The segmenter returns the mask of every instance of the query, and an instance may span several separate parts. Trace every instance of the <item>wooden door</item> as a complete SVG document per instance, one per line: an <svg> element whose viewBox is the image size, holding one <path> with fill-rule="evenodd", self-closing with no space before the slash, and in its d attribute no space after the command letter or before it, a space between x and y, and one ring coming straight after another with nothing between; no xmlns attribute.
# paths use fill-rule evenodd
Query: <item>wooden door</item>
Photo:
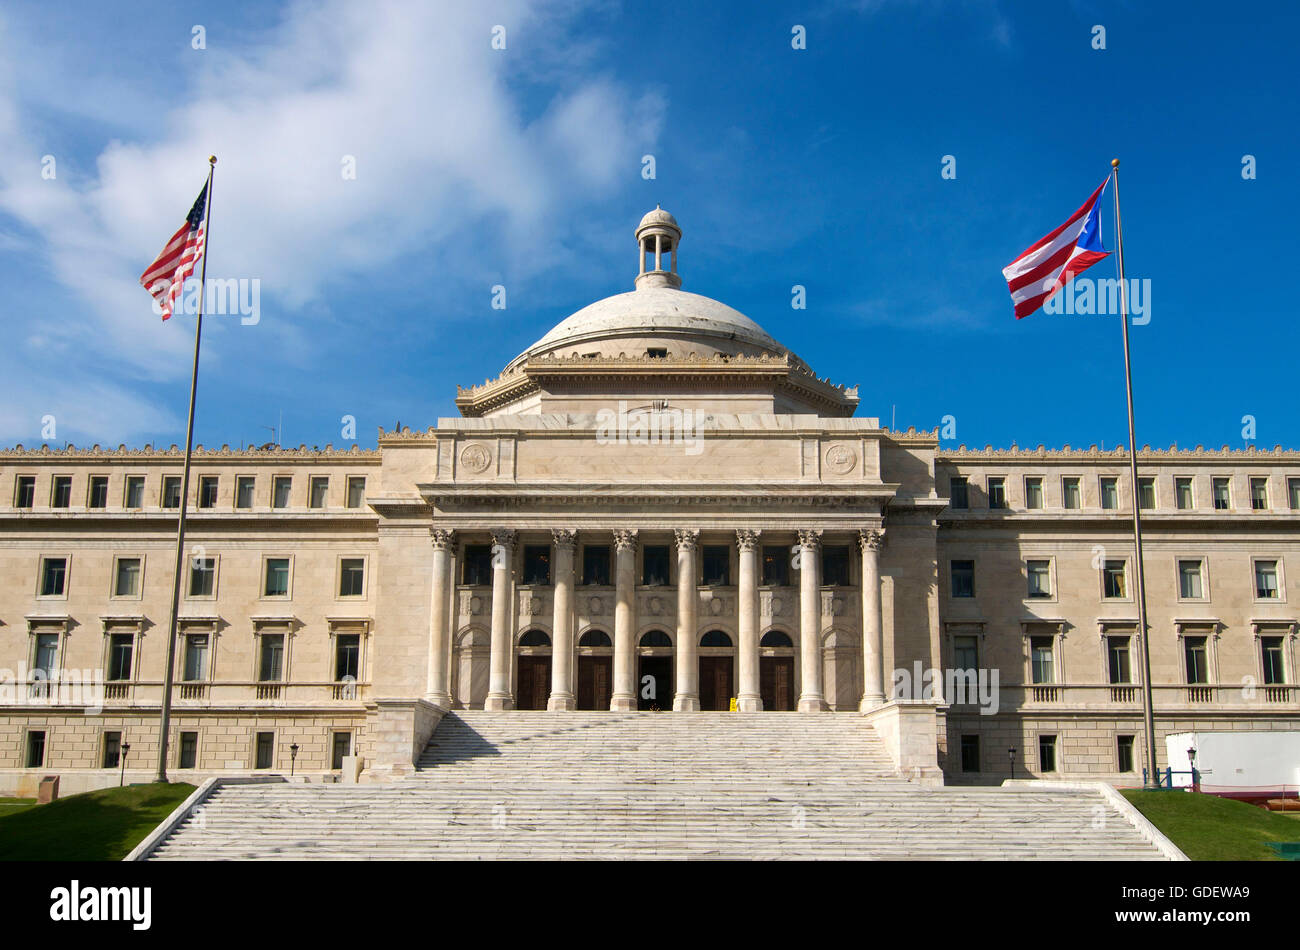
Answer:
<svg viewBox="0 0 1300 950"><path fill-rule="evenodd" d="M669 656L643 656L639 658L637 693L639 710L671 710L673 701L673 658Z"/></svg>
<svg viewBox="0 0 1300 950"><path fill-rule="evenodd" d="M551 657L543 655L532 655L518 657L518 684L516 698L516 708L523 710L545 710L550 691L551 673Z"/></svg>
<svg viewBox="0 0 1300 950"><path fill-rule="evenodd" d="M732 676L733 658L728 656L701 656L699 660L700 678L700 710L727 711L732 697Z"/></svg>
<svg viewBox="0 0 1300 950"><path fill-rule="evenodd" d="M785 656L762 656L760 660L760 693L764 710L783 711L793 711L795 707L794 702L794 666L793 657Z"/></svg>
<svg viewBox="0 0 1300 950"><path fill-rule="evenodd" d="M612 696L612 656L578 656L578 678L577 707L581 710L608 710Z"/></svg>

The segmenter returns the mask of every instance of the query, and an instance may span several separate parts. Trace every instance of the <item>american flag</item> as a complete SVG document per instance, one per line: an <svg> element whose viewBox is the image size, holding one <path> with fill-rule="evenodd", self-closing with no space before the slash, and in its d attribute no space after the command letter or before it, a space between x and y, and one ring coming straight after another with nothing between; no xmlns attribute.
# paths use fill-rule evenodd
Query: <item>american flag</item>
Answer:
<svg viewBox="0 0 1300 950"><path fill-rule="evenodd" d="M1109 181L1109 176L1067 221L1034 244L1002 270L1011 294L1016 319L1020 319L1034 312L1076 275L1109 255L1102 246L1099 227L1099 197Z"/></svg>
<svg viewBox="0 0 1300 950"><path fill-rule="evenodd" d="M192 275L198 260L204 253L208 187L206 183L182 226L169 240L161 252L140 278L141 285L160 303L164 322L170 318L181 295L186 279Z"/></svg>

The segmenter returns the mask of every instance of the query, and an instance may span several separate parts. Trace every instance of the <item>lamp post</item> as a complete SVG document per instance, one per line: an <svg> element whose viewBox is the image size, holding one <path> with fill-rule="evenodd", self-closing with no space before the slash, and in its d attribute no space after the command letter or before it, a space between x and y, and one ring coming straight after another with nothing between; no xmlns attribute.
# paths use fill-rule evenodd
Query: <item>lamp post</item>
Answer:
<svg viewBox="0 0 1300 950"><path fill-rule="evenodd" d="M1190 747L1187 751L1189 760L1192 778L1192 788L1193 792L1199 792L1199 785L1198 776L1195 765L1196 751L1195 747Z"/></svg>
<svg viewBox="0 0 1300 950"><path fill-rule="evenodd" d="M1008 753L1010 764L1011 779L1015 779L1015 768L1016 748L1013 746L1008 748Z"/></svg>
<svg viewBox="0 0 1300 950"><path fill-rule="evenodd" d="M291 776L293 778L296 759L299 749L297 742L290 745L291 763Z"/></svg>
<svg viewBox="0 0 1300 950"><path fill-rule="evenodd" d="M127 756L131 747L129 743L123 742L120 748L120 764L121 768L119 782L119 787L123 787L124 783L124 773Z"/></svg>

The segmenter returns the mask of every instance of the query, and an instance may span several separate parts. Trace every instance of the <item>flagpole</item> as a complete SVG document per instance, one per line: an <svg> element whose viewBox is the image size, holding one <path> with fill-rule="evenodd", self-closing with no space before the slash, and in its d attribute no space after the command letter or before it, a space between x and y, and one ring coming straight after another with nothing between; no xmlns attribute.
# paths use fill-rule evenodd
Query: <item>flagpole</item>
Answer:
<svg viewBox="0 0 1300 950"><path fill-rule="evenodd" d="M203 225L205 233L203 258L200 275L200 290L197 313L193 362L188 414L186 442L176 540L175 567L160 721L159 748L156 782L168 783L166 768L174 675L179 606L184 563L184 541L193 440L193 432L206 276L207 251L210 229L212 188L216 157L210 155Z"/></svg>
<svg viewBox="0 0 1300 950"><path fill-rule="evenodd" d="M1157 755L1154 724L1153 695L1151 677L1150 642L1147 615L1137 459L1126 281L1125 277L1118 177L1119 158L1111 161L1115 203L1117 263L1122 321L1129 433L1129 457L1132 488L1133 519L1139 635L1143 665L1142 674L1143 713L1148 765L1146 787L1158 786Z"/></svg>

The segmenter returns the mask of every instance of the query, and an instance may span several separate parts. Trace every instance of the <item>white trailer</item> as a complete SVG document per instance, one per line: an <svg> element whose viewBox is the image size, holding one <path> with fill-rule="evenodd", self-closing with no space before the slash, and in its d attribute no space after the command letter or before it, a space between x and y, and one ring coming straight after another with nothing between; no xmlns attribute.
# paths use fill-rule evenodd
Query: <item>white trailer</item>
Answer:
<svg viewBox="0 0 1300 950"><path fill-rule="evenodd" d="M1202 791L1239 797L1274 797L1295 796L1300 789L1300 732L1254 731L1250 732L1198 732L1171 734L1166 739L1167 762L1174 772L1172 781L1175 787L1188 787L1192 785L1190 749L1195 749L1195 763Z"/></svg>

